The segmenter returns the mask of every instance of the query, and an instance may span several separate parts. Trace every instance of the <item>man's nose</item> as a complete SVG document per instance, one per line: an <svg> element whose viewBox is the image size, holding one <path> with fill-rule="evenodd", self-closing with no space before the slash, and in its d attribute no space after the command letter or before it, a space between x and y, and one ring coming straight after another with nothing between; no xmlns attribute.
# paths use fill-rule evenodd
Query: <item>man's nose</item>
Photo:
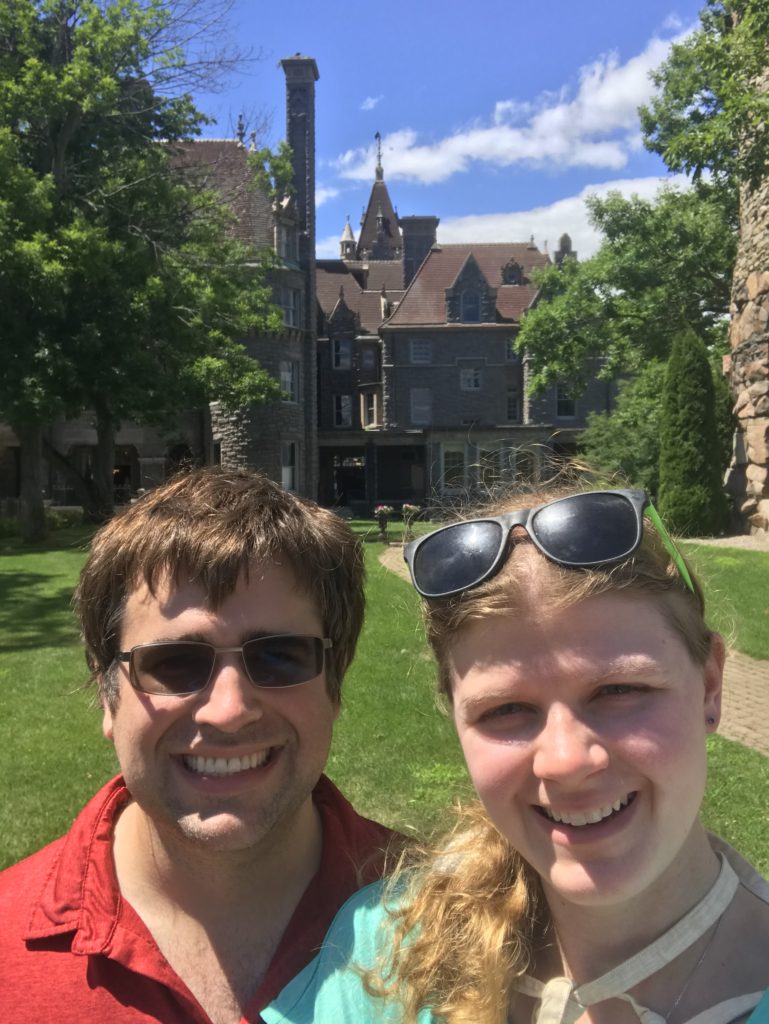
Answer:
<svg viewBox="0 0 769 1024"><path fill-rule="evenodd" d="M537 736L533 768L535 775L541 779L569 783L577 783L608 766L609 755L605 744L595 731L569 708L563 705L556 705L548 709L544 725Z"/></svg>
<svg viewBox="0 0 769 1024"><path fill-rule="evenodd" d="M194 715L197 722L211 725L223 732L236 732L248 723L262 718L264 713L262 703L263 691L252 683L246 671L241 652L217 653L211 680L198 699Z"/></svg>

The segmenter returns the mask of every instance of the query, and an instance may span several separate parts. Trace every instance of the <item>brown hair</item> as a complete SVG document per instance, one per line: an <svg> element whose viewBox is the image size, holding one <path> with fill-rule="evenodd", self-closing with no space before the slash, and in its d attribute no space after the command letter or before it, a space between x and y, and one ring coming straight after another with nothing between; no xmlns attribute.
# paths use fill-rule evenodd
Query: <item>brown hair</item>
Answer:
<svg viewBox="0 0 769 1024"><path fill-rule="evenodd" d="M535 938L548 926L549 916L539 877L495 827L480 804L461 812L456 829L431 850L405 861L390 883L392 942L380 970L364 973L364 982L371 993L399 1002L404 1024L416 1024L419 1009L426 1007L447 1024L495 1024L506 1019L512 982L527 970ZM545 559L525 537L511 537L508 559L498 574L478 587L453 597L425 601L427 634L438 663L440 692L451 702L451 685L448 664L452 643L468 622L541 608L547 610L570 606L588 597L612 591L646 595L658 608L668 626L681 638L694 662L704 664L710 652L712 635L705 623L703 592L692 574L694 594L686 585L653 526L645 521L641 546L630 558L614 565L589 569L566 569ZM570 487L523 495L519 494L464 515L462 519L533 507L585 488Z"/></svg>
<svg viewBox="0 0 769 1024"><path fill-rule="evenodd" d="M114 668L126 599L131 592L144 582L153 594L163 578L179 579L180 575L203 586L209 606L216 609L255 563L278 562L288 564L298 584L315 602L325 633L334 643L327 656L327 681L331 699L339 700L342 680L354 654L364 614L364 569L361 545L343 519L309 500L292 495L262 473L244 469L229 471L214 466L182 474L154 489L120 513L96 533L75 594L89 669L104 702L113 707L118 697Z"/></svg>

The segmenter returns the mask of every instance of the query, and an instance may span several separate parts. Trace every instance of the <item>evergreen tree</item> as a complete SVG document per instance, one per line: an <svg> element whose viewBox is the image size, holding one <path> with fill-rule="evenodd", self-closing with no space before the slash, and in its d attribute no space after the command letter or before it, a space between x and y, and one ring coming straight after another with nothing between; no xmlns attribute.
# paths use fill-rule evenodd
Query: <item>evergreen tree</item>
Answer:
<svg viewBox="0 0 769 1024"><path fill-rule="evenodd" d="M661 430L659 510L673 532L684 536L711 535L718 534L726 524L726 502L722 484L719 443L716 421L716 404L711 368L703 341L692 331L686 330L679 334L674 341L666 370L662 405Z"/></svg>

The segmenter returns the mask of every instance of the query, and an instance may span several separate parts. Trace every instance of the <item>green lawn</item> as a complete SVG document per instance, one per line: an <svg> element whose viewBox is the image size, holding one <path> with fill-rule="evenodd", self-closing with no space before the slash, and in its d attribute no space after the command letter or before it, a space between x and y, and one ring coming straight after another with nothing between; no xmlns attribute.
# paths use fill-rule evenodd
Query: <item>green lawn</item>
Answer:
<svg viewBox="0 0 769 1024"><path fill-rule="evenodd" d="M84 531L62 531L48 547L25 550L13 541L0 542L0 773L6 784L0 807L0 864L9 864L65 830L81 805L116 768L110 745L101 738L99 716L91 691L82 687L87 674L68 602L83 557ZM375 539L377 529L371 523L354 525L367 536L368 614L356 661L345 682L342 709L328 771L361 811L410 832L422 833L447 821L447 809L454 799L471 794L451 725L436 709L433 693L434 669L423 642L417 598L407 583L382 568L377 559L383 548ZM715 736L712 742L712 770L705 811L707 825L734 843L765 872L769 872L769 816L764 795L769 791L769 758ZM738 649L769 659L767 588L769 555L694 546L689 552L712 586L713 622L721 628L733 625ZM393 540L399 535L400 525L391 525Z"/></svg>

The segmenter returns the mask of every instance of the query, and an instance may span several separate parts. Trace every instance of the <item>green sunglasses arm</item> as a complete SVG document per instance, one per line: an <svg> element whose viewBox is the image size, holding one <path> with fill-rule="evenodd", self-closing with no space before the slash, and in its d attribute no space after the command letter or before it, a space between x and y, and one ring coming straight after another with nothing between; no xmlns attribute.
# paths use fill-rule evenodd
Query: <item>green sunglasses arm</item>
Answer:
<svg viewBox="0 0 769 1024"><path fill-rule="evenodd" d="M647 507L650 520L654 526L664 546L670 555L682 578L692 593L695 593L694 585L686 565L682 556L676 547L653 504L649 501Z"/></svg>

